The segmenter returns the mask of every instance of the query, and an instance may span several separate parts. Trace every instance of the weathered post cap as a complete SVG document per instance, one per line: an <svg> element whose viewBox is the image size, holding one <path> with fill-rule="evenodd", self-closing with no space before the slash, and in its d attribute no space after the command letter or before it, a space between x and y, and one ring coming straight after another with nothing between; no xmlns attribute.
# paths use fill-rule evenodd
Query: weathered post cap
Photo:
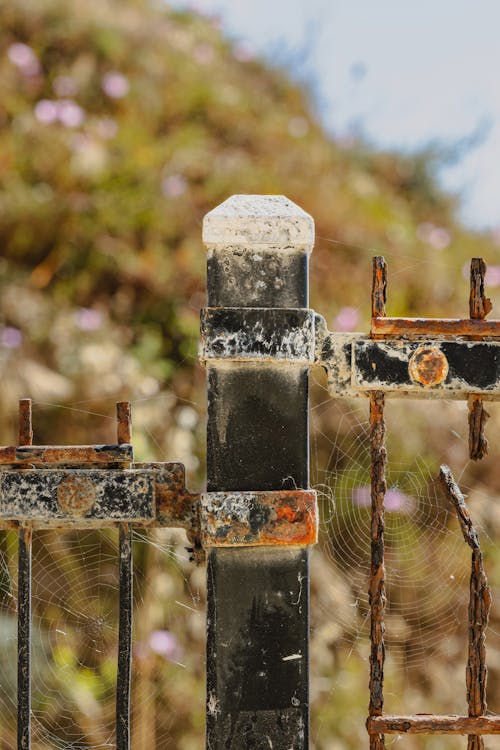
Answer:
<svg viewBox="0 0 500 750"><path fill-rule="evenodd" d="M204 216L203 227L203 241L208 247L253 245L267 246L284 251L311 250L314 242L314 221L312 217L293 202L281 195L234 195Z"/></svg>

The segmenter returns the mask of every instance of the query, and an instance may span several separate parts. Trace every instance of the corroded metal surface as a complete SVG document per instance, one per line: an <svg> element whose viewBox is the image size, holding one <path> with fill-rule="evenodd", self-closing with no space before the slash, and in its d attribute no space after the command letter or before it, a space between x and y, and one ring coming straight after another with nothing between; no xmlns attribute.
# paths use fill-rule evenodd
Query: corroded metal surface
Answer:
<svg viewBox="0 0 500 750"><path fill-rule="evenodd" d="M387 265L383 256L374 256L373 261L372 292L372 317L385 317L386 313L387 276Z"/></svg>
<svg viewBox="0 0 500 750"><path fill-rule="evenodd" d="M4 470L0 472L0 522L21 519L38 528L46 526L109 526L121 521L141 523L152 523L155 519L154 473L137 470L85 470L29 469L25 470Z"/></svg>
<svg viewBox="0 0 500 750"><path fill-rule="evenodd" d="M206 308L201 311L201 348L200 355L202 360L215 360L229 359L235 361L261 360L283 361L311 365L314 361L315 333L314 335L315 313L311 310L299 308L284 309L274 308L237 308L222 307L218 308Z"/></svg>
<svg viewBox="0 0 500 750"><path fill-rule="evenodd" d="M118 445L59 446L0 446L0 464L32 464L36 465L53 464L84 464L89 463L93 464L126 463L133 460L133 450L131 445L127 444Z"/></svg>
<svg viewBox="0 0 500 750"><path fill-rule="evenodd" d="M367 721L367 729L370 734L382 733L389 734L445 734L468 735L472 732L476 735L495 735L500 734L500 716L490 716L470 717L454 715L412 714L397 716L390 715L369 717Z"/></svg>
<svg viewBox="0 0 500 750"><path fill-rule="evenodd" d="M471 393L481 395L486 399L500 397L500 341L457 341L433 339L412 341L401 339L374 340L361 334L336 334L327 332L320 341L318 347L317 362L326 368L330 392L334 395L346 397L365 395L367 391L376 390L402 395L467 399ZM442 382L426 385L416 382L410 375L410 361L418 349L431 349L438 358L438 352L448 361L448 373Z"/></svg>
<svg viewBox="0 0 500 750"><path fill-rule="evenodd" d="M469 608L468 647L468 658L466 672L467 697L469 716L474 717L484 716L487 709L486 692L488 671L486 664L485 633L488 623L491 604L491 592L485 571L477 532L473 525L463 496L449 468L443 464L440 469L440 479L446 495L455 509L465 541L472 549ZM483 739L471 733L468 740L468 750L483 750L484 746Z"/></svg>
<svg viewBox="0 0 500 750"><path fill-rule="evenodd" d="M370 693L369 710L370 716L382 714L384 702L383 688L385 656L384 634L385 630L384 617L386 602L384 548L384 507L386 488L385 474L387 459L385 443L386 431L384 416L384 393L374 392L370 394L370 444L371 466L371 560L369 592L370 615L371 619L370 632L370 672L369 689ZM370 735L370 750L380 750L385 747L384 735L380 734Z"/></svg>
<svg viewBox="0 0 500 750"><path fill-rule="evenodd" d="M214 492L201 495L201 534L204 547L213 547L259 545L303 546L317 543L318 517L316 493L310 490L292 490L290 491L244 492Z"/></svg>
<svg viewBox="0 0 500 750"><path fill-rule="evenodd" d="M491 337L496 338L500 337L500 320L458 319L414 318L376 317L371 320L371 333L380 336L462 336Z"/></svg>
<svg viewBox="0 0 500 750"><path fill-rule="evenodd" d="M445 355L436 346L420 346L415 350L410 359L408 368L410 377L412 381L424 386L435 386L444 382L448 376L449 368L448 362Z"/></svg>
<svg viewBox="0 0 500 750"><path fill-rule="evenodd" d="M485 424L490 414L485 410L482 398L477 396L471 396L468 403L469 411L469 455L472 460L481 460L488 452L488 441L485 436ZM486 264L482 258L472 258L470 269L470 290L469 309L471 319L484 319L492 308L491 300L485 296L485 284Z"/></svg>

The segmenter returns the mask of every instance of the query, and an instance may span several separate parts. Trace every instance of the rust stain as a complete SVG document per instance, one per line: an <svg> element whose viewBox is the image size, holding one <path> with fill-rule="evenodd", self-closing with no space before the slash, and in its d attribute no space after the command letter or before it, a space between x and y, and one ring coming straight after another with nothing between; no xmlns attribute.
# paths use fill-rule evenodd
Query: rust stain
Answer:
<svg viewBox="0 0 500 750"><path fill-rule="evenodd" d="M0 447L0 464L67 464L80 463L84 464L91 463L99 464L116 463L127 463L133 460L132 446L125 444L121 445L66 446L28 446L24 445Z"/></svg>
<svg viewBox="0 0 500 750"><path fill-rule="evenodd" d="M316 492L308 490L293 490L289 491L208 493L201 498L201 516L202 538L204 546L305 546L317 543L318 523Z"/></svg>
<svg viewBox="0 0 500 750"><path fill-rule="evenodd" d="M96 495L94 486L88 478L76 475L67 477L60 482L57 489L57 499L60 509L66 514L79 517L86 515L95 503Z"/></svg>
<svg viewBox="0 0 500 750"><path fill-rule="evenodd" d="M371 321L371 334L387 336L408 336L415 335L444 336L491 337L496 338L500 337L500 320L464 319L411 318L373 317Z"/></svg>
<svg viewBox="0 0 500 750"><path fill-rule="evenodd" d="M436 347L428 346L426 347L419 347L412 356L409 363L409 375L413 382L417 382L424 386L433 386L438 385L446 380L449 369L448 362L445 355Z"/></svg>

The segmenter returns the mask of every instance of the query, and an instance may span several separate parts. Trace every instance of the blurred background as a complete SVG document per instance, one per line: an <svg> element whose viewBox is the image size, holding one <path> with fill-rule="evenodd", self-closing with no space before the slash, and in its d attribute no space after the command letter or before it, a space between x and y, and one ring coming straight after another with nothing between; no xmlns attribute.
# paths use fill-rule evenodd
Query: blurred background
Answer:
<svg viewBox="0 0 500 750"><path fill-rule="evenodd" d="M483 256L488 264L488 292L497 315L500 301L499 121L497 29L500 13L498 4L362 2L200 2L195 5L144 0L8 0L0 8L0 443L15 441L17 398L34 398L35 443L113 443L115 400L132 400L137 460L183 460L192 491L204 483L205 379L197 360L199 310L205 299L205 252L200 241L203 215L233 193L283 193L315 217L317 240L311 259L311 306L325 315L331 330L368 330L372 255L382 253L389 263L388 314L456 317L468 315L468 267L471 256ZM391 402L388 406L389 491L387 498L387 712L464 713L469 555L454 517L435 484L439 463L448 462L466 495L480 534L494 599L488 638L489 709L500 713L500 549L500 483L495 452L500 436L499 407L488 404L490 455L478 464L467 460L467 406L458 402ZM367 403L330 400L322 373L313 374L311 450L314 483L322 502L321 540L312 559L312 749L354 750L366 744L368 624L367 594L369 547ZM34 750L112 748L117 631L117 537L110 533L36 533L34 543ZM134 553L137 574L132 728L134 748L200 750L204 731L204 568L191 564L182 533L136 531ZM16 747L16 534L0 531L0 749ZM460 748L465 738L390 738L387 742L409 748ZM500 747L494 737L485 746Z"/></svg>

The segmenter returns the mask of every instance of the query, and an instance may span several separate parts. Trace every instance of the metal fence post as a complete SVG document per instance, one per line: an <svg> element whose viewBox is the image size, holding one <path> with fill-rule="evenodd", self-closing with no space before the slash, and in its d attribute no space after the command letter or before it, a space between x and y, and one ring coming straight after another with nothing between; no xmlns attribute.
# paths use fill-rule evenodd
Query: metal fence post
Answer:
<svg viewBox="0 0 500 750"><path fill-rule="evenodd" d="M309 593L308 550L303 547L214 547L208 550L207 572L208 592L207 633L207 747L211 750L238 750L269 747L275 750L302 750L308 747L309 698L308 693L308 599ZM207 491L239 491L308 488L308 366L286 362L245 362L214 360L208 368ZM232 197L204 217L203 238L208 250L208 306L223 308L308 308L308 260L314 239L313 218L283 196L244 196Z"/></svg>

